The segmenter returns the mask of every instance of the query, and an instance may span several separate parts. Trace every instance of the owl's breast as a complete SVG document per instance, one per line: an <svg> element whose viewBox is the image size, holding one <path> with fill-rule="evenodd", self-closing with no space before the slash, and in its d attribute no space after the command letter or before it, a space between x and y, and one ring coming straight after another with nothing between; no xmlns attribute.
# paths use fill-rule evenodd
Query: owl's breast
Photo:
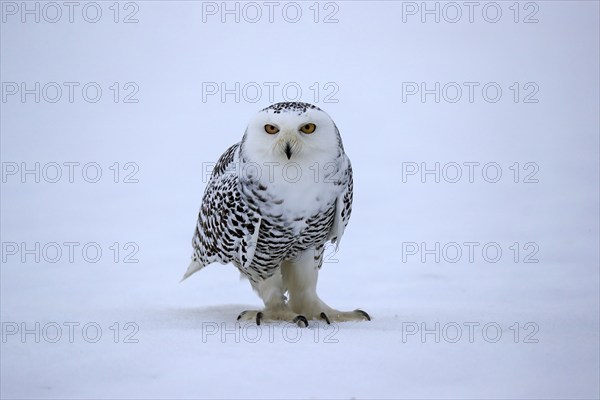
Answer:
<svg viewBox="0 0 600 400"><path fill-rule="evenodd" d="M318 215L332 213L337 198L341 192L341 187L336 180L326 176L323 171L307 166L303 167L297 163L292 163L270 169L268 174L264 173L260 175L240 176L241 191L250 207L261 215L262 219L269 221L272 225L288 229L296 235L306 229L312 220Z"/></svg>

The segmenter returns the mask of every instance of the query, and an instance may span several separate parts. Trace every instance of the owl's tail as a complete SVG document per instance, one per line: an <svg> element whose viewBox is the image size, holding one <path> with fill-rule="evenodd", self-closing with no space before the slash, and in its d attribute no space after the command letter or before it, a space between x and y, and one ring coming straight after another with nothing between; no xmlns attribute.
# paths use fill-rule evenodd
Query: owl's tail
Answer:
<svg viewBox="0 0 600 400"><path fill-rule="evenodd" d="M180 282L184 281L186 279L190 276L204 267L205 266L196 260L192 260L187 269Z"/></svg>

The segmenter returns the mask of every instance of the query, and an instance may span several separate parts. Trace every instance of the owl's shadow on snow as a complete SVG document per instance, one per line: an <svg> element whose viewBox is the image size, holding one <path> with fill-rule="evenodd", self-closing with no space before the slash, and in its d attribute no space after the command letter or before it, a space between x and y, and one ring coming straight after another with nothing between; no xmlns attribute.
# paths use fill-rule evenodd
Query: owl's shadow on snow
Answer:
<svg viewBox="0 0 600 400"><path fill-rule="evenodd" d="M203 327L203 324L210 323L214 323L218 324L225 323L229 325L236 322L239 314L244 310L259 309L257 305L228 304L226 305L221 305L202 307L172 308L164 309L153 313L153 318L159 327L177 328L184 329L198 329Z"/></svg>

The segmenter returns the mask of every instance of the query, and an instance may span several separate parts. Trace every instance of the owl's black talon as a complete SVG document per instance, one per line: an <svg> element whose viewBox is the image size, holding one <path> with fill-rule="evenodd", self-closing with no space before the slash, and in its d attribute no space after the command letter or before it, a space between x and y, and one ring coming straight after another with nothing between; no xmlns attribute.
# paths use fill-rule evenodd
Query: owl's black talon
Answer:
<svg viewBox="0 0 600 400"><path fill-rule="evenodd" d="M320 317L324 319L327 323L328 324L330 325L331 323L327 315L323 312L321 312Z"/></svg>
<svg viewBox="0 0 600 400"><path fill-rule="evenodd" d="M299 315L294 318L293 322L297 324L299 322L297 321L302 321L304 323L304 327L308 327L308 321L306 317L302 315Z"/></svg>
<svg viewBox="0 0 600 400"><path fill-rule="evenodd" d="M356 309L355 312L356 312L363 316L367 321L371 321L371 318L368 313L362 310L358 309Z"/></svg>
<svg viewBox="0 0 600 400"><path fill-rule="evenodd" d="M239 321L247 312L248 311L243 311L238 315L237 320Z"/></svg>
<svg viewBox="0 0 600 400"><path fill-rule="evenodd" d="M263 313L262 312L258 312L256 316L256 324L259 325L260 325L261 318L263 317Z"/></svg>

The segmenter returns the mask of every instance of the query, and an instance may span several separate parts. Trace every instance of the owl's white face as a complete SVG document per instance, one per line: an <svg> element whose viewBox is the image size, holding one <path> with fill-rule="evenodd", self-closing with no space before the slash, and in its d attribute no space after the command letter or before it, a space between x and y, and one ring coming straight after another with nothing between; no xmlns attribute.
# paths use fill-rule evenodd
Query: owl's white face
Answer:
<svg viewBox="0 0 600 400"><path fill-rule="evenodd" d="M282 162L303 162L326 161L335 159L340 154L340 140L333 121L324 111L305 103L278 103L258 113L248 124L244 146L244 152L254 160Z"/></svg>

